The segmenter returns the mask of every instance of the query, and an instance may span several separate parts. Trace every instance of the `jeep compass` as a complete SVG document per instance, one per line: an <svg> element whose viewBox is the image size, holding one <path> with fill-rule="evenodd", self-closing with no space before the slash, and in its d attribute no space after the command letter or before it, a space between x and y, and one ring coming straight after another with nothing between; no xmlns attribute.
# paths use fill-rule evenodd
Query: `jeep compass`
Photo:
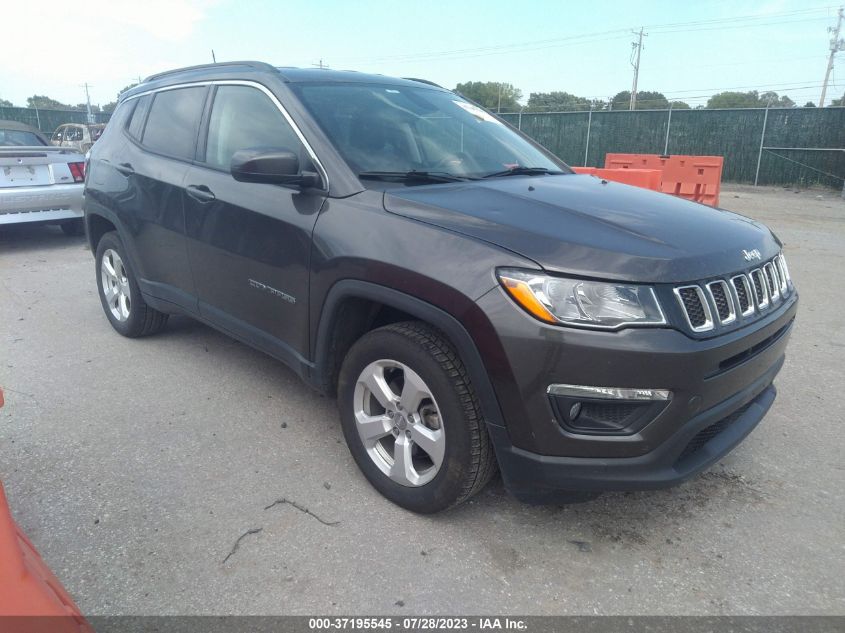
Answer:
<svg viewBox="0 0 845 633"><path fill-rule="evenodd" d="M251 61L194 67L157 74L123 94L111 122L92 150L86 175L85 220L102 307L115 331L132 338L161 331L170 313L189 315L284 362L314 388L337 397L345 441L366 479L389 500L416 512L436 512L466 500L484 487L498 468L513 496L536 503L585 498L607 490L650 489L674 485L708 467L741 442L770 409L798 303L780 241L767 227L742 215L573 172L558 158L486 110L430 82L320 69L281 68Z"/></svg>

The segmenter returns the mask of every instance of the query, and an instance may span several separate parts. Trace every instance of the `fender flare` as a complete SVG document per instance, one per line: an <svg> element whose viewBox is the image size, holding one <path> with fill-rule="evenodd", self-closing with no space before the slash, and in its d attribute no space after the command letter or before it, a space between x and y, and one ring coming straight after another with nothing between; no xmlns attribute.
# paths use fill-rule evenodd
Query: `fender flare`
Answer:
<svg viewBox="0 0 845 633"><path fill-rule="evenodd" d="M388 287L360 280L341 280L334 284L328 292L321 312L314 349L314 364L310 378L313 385L324 390L328 380L326 373L328 365L330 335L336 325L340 304L347 299L365 299L398 309L428 323L444 332L455 347L468 372L480 404L483 416L487 424L503 427L504 421L492 383L476 344L466 329L458 319L441 309L416 297Z"/></svg>
<svg viewBox="0 0 845 633"><path fill-rule="evenodd" d="M143 272L138 266L138 259L134 247L133 241L126 238L128 231L116 214L109 210L98 205L98 209L90 211L86 210L84 214L84 219L86 238L93 256L96 257L96 253L97 245L92 242L89 226L91 217L94 216L104 219L114 226L126 250L130 265L137 277L143 277Z"/></svg>

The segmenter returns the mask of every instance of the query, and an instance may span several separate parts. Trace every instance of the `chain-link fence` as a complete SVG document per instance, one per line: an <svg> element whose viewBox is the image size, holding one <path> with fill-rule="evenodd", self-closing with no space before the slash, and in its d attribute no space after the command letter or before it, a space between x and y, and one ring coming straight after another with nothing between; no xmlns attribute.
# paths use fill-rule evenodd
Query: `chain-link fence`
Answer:
<svg viewBox="0 0 845 633"><path fill-rule="evenodd" d="M818 184L842 189L845 178L845 107L795 108L603 111L547 113L509 113L499 115L535 139L568 163L577 166L603 166L605 154L610 152L664 154L718 155L725 158L723 180L731 182L806 186Z"/></svg>
<svg viewBox="0 0 845 633"><path fill-rule="evenodd" d="M22 107L12 107L0 106L0 120L9 120L24 123L40 130L49 136L60 125L66 123L88 123L87 112L78 110L56 110ZM106 123L111 115L107 113L93 113L95 123Z"/></svg>

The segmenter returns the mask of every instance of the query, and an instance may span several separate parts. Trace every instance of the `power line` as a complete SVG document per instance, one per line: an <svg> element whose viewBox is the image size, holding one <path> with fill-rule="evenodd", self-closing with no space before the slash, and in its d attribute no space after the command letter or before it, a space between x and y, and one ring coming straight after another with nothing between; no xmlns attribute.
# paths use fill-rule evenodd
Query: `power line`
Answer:
<svg viewBox="0 0 845 633"><path fill-rule="evenodd" d="M428 61L436 59L457 59L509 53L521 53L576 44L592 43L596 38L613 39L624 37L628 29L616 29L606 31L515 43L492 45L483 47L432 51L366 58L349 58L347 62L405 62ZM650 31L668 33L747 28L784 24L793 24L797 22L827 20L826 16L801 19L794 19L794 17L830 10L830 5L797 10L705 20L649 25L645 27ZM772 18L784 18L771 23ZM763 21L757 25L754 21Z"/></svg>

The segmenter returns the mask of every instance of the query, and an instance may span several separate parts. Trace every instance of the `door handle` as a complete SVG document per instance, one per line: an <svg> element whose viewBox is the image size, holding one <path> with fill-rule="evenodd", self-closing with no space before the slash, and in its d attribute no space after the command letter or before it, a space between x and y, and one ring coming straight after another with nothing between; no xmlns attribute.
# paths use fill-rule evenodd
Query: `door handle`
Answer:
<svg viewBox="0 0 845 633"><path fill-rule="evenodd" d="M208 187L204 185L190 185L186 187L186 193L191 197L201 203L205 204L213 201L217 198Z"/></svg>
<svg viewBox="0 0 845 633"><path fill-rule="evenodd" d="M130 163L120 163L115 166L116 170L121 173L128 176L135 173L134 169Z"/></svg>

